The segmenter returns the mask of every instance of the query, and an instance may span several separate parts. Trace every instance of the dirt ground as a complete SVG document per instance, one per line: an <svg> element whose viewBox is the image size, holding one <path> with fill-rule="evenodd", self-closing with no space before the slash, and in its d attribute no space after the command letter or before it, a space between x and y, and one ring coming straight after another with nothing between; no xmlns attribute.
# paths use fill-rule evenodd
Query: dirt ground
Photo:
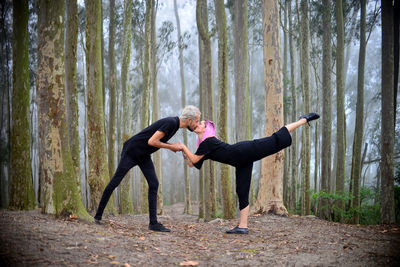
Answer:
<svg viewBox="0 0 400 267"><path fill-rule="evenodd" d="M249 235L227 235L224 231L235 226L238 220L223 221L218 219L210 223L198 222L196 215L182 215L183 204L165 207L165 215L159 217L159 221L171 229L171 233L157 233L148 230L148 215L133 215L105 216L103 225L98 225L71 218L62 219L42 214L38 210L30 211L14 211L0 210L0 266L175 266L184 265L213 266L400 266L400 226L357 226L332 223L310 217L281 217L270 215L249 217Z"/></svg>

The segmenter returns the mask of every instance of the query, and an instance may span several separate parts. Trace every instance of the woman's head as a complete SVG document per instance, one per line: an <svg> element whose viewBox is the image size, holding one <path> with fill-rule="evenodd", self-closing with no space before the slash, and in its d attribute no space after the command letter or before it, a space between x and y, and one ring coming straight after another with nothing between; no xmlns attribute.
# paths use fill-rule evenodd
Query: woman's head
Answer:
<svg viewBox="0 0 400 267"><path fill-rule="evenodd" d="M204 121L204 120L200 122L194 131L198 136L197 145L198 147L202 141L209 137L216 136L216 129L214 124L212 121L208 120Z"/></svg>

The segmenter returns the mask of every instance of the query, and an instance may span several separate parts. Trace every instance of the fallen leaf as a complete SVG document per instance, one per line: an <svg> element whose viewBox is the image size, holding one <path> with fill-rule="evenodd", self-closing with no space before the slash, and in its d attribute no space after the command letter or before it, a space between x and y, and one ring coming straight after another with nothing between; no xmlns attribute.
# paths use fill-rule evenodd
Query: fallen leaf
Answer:
<svg viewBox="0 0 400 267"><path fill-rule="evenodd" d="M113 261L109 263L112 265L119 265L121 264L117 261Z"/></svg>
<svg viewBox="0 0 400 267"><path fill-rule="evenodd" d="M111 259L109 260L114 260L115 258L115 256L111 255L107 256L107 258Z"/></svg>
<svg viewBox="0 0 400 267"><path fill-rule="evenodd" d="M139 239L140 240L144 241L146 239L144 238L146 237L143 236L139 237Z"/></svg>
<svg viewBox="0 0 400 267"><path fill-rule="evenodd" d="M130 267L130 264L126 263L121 266L125 267Z"/></svg>
<svg viewBox="0 0 400 267"><path fill-rule="evenodd" d="M181 262L180 265L181 266L197 266L199 263L195 261L183 261L185 262Z"/></svg>

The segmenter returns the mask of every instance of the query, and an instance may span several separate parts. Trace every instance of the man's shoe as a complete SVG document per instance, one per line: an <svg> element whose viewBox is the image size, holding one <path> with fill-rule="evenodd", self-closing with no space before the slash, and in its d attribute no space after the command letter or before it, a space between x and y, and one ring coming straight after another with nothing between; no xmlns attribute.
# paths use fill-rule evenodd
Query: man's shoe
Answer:
<svg viewBox="0 0 400 267"><path fill-rule="evenodd" d="M236 227L230 230L227 230L226 233L231 234L248 234L248 228L239 228L237 225Z"/></svg>
<svg viewBox="0 0 400 267"><path fill-rule="evenodd" d="M167 228L165 228L161 223L157 223L155 224L149 224L149 230L161 232L170 232L171 230Z"/></svg>
<svg viewBox="0 0 400 267"><path fill-rule="evenodd" d="M94 220L96 224L100 225L104 224L101 222L101 220L95 218Z"/></svg>
<svg viewBox="0 0 400 267"><path fill-rule="evenodd" d="M310 121L318 119L320 116L319 114L315 113L308 113L308 114L300 116L299 120L300 119L304 118L308 121L306 122L310 122Z"/></svg>

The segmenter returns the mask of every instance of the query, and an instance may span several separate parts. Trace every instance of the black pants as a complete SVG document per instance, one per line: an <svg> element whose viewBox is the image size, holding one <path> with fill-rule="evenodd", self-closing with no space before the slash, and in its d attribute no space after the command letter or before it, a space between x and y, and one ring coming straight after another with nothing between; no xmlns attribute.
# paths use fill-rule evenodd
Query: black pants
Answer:
<svg viewBox="0 0 400 267"><path fill-rule="evenodd" d="M254 161L257 161L263 158L276 153L285 148L291 145L292 141L291 136L286 127L282 127L279 131L275 132L272 136L259 139L256 139L252 141L246 141L242 142L241 156L243 161L241 165L236 166L236 192L238 196L239 200L239 206L240 210L246 208L249 204L248 197L249 199L249 194L251 179L253 164Z"/></svg>
<svg viewBox="0 0 400 267"><path fill-rule="evenodd" d="M145 177L147 181L148 185L148 195L149 211L150 223L157 223L157 193L159 184L152 160L149 155L145 157L141 157L140 160L136 160L129 156L127 152L127 147L125 144L121 153L121 158L115 173L113 177L109 183L106 187L104 191L98 207L95 219L101 220L104 210L110 198L112 193L116 187L120 184L122 180L125 176L128 171L135 166L138 165Z"/></svg>

